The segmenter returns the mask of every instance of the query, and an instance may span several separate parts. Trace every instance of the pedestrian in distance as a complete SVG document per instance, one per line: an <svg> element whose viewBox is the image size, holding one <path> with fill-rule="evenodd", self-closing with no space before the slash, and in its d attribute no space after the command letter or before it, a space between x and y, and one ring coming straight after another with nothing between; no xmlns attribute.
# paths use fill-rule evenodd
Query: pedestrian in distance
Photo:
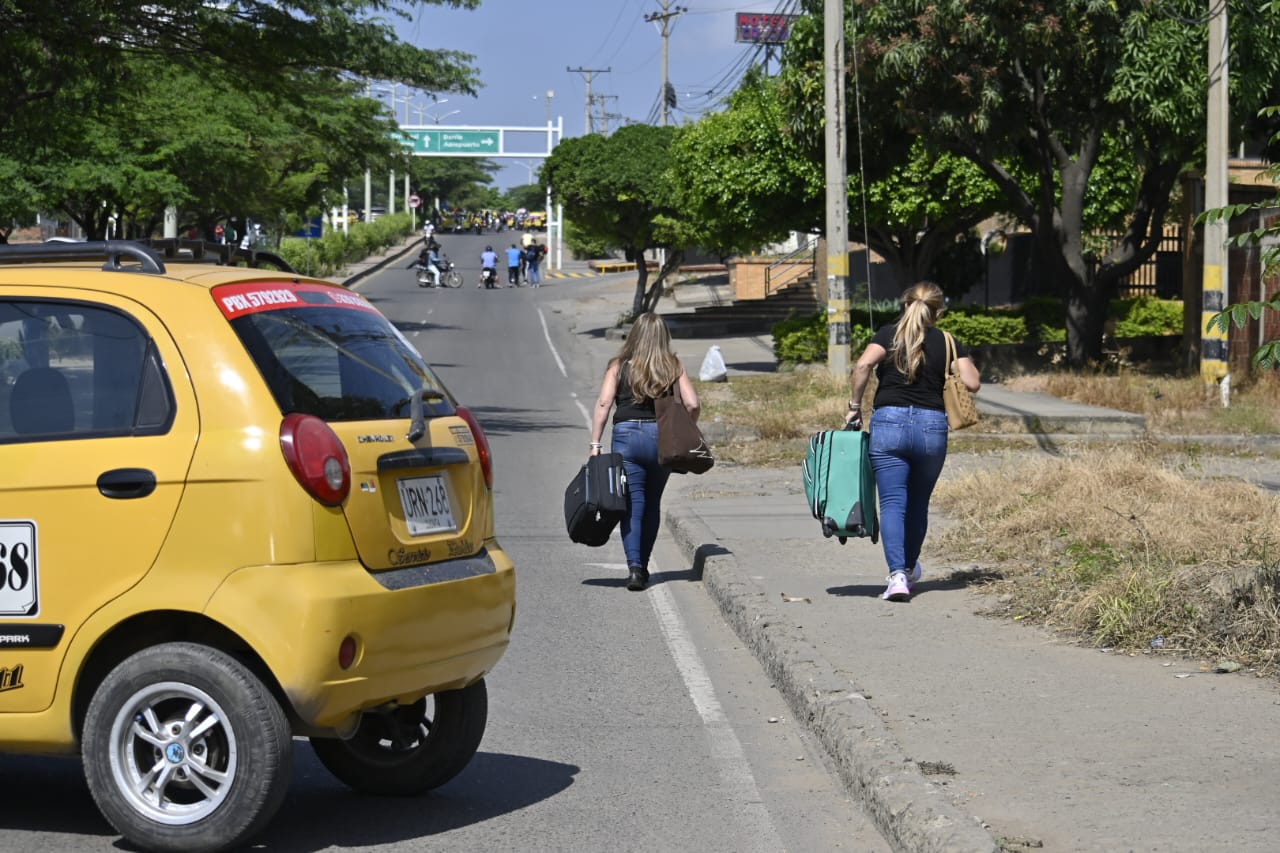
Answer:
<svg viewBox="0 0 1280 853"><path fill-rule="evenodd" d="M541 280L540 265L544 249L536 242L532 242L524 251L528 281L532 287L540 287Z"/></svg>
<svg viewBox="0 0 1280 853"><path fill-rule="evenodd" d="M524 254L534 242L534 238L531 232L526 230L521 237L521 249L522 249L520 277L524 283L528 283L527 264Z"/></svg>
<svg viewBox="0 0 1280 853"><path fill-rule="evenodd" d="M506 251L508 266L508 286L519 286L521 277L520 273L521 261L521 251L517 244L513 243Z"/></svg>
<svg viewBox="0 0 1280 853"><path fill-rule="evenodd" d="M945 463L949 428L943 400L943 381L948 368L946 338L936 325L947 305L938 285L922 281L908 288L902 295L902 313L895 323L879 328L851 371L847 424L862 427L862 399L873 369L878 379L870 425L869 454L879 496L880 536L889 573L882 600L910 601L912 585L923 576L919 557L927 532L930 497ZM980 375L963 343L956 339L955 371L969 392L979 391Z"/></svg>
<svg viewBox="0 0 1280 853"><path fill-rule="evenodd" d="M477 287L484 287L488 281L490 288L496 280L496 273L498 258L491 245L487 245L485 249L481 254L481 279Z"/></svg>
<svg viewBox="0 0 1280 853"><path fill-rule="evenodd" d="M689 375L671 348L670 333L663 319L655 313L644 313L636 318L620 351L608 364L593 413L590 455L601 454L603 432L612 409L611 451L623 455L627 479L628 513L621 519L620 528L629 572L627 590L644 591L649 581L648 565L660 526L662 496L671 471L658 462L658 438L655 405L655 398L670 395L677 384L683 402L696 423L700 410L698 397Z"/></svg>

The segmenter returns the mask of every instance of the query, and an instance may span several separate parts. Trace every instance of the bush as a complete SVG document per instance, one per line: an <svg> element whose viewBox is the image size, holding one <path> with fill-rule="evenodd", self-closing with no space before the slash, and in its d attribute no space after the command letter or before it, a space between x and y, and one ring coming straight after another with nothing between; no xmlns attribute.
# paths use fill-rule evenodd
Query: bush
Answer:
<svg viewBox="0 0 1280 853"><path fill-rule="evenodd" d="M1175 300L1164 300L1151 297L1112 301L1109 307L1109 317L1115 321L1114 336L1118 338L1129 338L1181 334L1183 327L1183 302Z"/></svg>
<svg viewBox="0 0 1280 853"><path fill-rule="evenodd" d="M938 327L950 332L970 347L983 345L1021 343L1028 339L1027 321L1022 317L1011 314L966 309L946 312L938 323Z"/></svg>
<svg viewBox="0 0 1280 853"><path fill-rule="evenodd" d="M792 316L774 325L772 331L774 342L774 355L781 362L801 364L823 362L827 360L829 336L829 325L826 312L821 311L811 315ZM860 353L870 341L874 330L854 322L850 328L850 343L852 352Z"/></svg>
<svg viewBox="0 0 1280 853"><path fill-rule="evenodd" d="M353 223L348 233L332 229L326 230L320 239L289 237L281 241L279 253L294 269L304 274L319 277L335 276L349 263L362 260L399 243L414 230L412 217L408 214L392 214L380 218L370 223L362 222Z"/></svg>
<svg viewBox="0 0 1280 853"><path fill-rule="evenodd" d="M1061 300L1050 297L1036 297L1013 309L967 306L947 311L938 323L938 327L952 333L970 347L983 345L1062 342L1066 341L1065 308ZM1108 314L1115 322L1115 338L1161 336L1181 333L1183 308L1180 301L1143 298L1112 301ZM774 356L781 362L803 363L822 362L827 358L828 335L827 314L823 311L812 315L793 316L773 326ZM851 327L851 349L856 355L869 343L875 329L896 319L899 306L895 300L851 307L853 320L871 319L872 327L854 323Z"/></svg>
<svg viewBox="0 0 1280 853"><path fill-rule="evenodd" d="M1028 299L1013 312L1025 318L1029 337L1038 342L1062 342L1066 341L1065 318L1065 306L1059 298L1041 296Z"/></svg>
<svg viewBox="0 0 1280 853"><path fill-rule="evenodd" d="M801 316L793 315L773 326L772 331L774 342L774 355L780 362L807 363L825 361L827 357L828 332L825 312L819 312L814 314Z"/></svg>

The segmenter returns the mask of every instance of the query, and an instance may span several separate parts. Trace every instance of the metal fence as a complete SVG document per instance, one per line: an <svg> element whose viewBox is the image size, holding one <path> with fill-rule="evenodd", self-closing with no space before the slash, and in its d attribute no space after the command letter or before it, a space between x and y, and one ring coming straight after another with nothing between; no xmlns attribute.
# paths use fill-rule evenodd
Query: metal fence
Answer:
<svg viewBox="0 0 1280 853"><path fill-rule="evenodd" d="M1167 299L1177 299L1182 297L1182 280L1183 238L1182 228L1175 226L1164 226L1162 238L1156 253L1140 267L1120 282L1119 291L1120 298L1133 298L1143 296L1154 296ZM1120 235L1106 235L1118 240Z"/></svg>

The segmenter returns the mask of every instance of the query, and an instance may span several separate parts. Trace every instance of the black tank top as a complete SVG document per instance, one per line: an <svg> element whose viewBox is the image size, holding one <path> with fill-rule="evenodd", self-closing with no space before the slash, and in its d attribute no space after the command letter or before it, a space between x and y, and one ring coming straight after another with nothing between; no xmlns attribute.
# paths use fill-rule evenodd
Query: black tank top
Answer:
<svg viewBox="0 0 1280 853"><path fill-rule="evenodd" d="M628 369L629 364L624 362L619 366L617 386L615 393L615 411L612 419L615 424L620 422L642 420L656 420L656 414L653 399L649 398L636 399L633 395L629 380Z"/></svg>

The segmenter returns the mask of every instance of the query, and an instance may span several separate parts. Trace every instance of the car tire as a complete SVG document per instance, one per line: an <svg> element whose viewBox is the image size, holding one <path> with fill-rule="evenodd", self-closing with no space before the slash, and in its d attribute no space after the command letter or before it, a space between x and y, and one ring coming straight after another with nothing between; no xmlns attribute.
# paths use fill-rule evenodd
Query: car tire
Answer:
<svg viewBox="0 0 1280 853"><path fill-rule="evenodd" d="M445 784L463 770L479 748L487 721L487 691L483 679L463 689L436 693L419 702L390 712L365 714L354 736L347 740L312 738L311 743L320 762L343 783L362 793L391 796L407 796L421 794Z"/></svg>
<svg viewBox="0 0 1280 853"><path fill-rule="evenodd" d="M279 807L288 789L292 768L291 729L277 698L248 667L219 649L191 643L168 643L142 650L121 662L105 679L91 698L81 739L86 780L94 800L107 821L130 842L149 850L183 853L220 850L238 846L265 827Z"/></svg>

